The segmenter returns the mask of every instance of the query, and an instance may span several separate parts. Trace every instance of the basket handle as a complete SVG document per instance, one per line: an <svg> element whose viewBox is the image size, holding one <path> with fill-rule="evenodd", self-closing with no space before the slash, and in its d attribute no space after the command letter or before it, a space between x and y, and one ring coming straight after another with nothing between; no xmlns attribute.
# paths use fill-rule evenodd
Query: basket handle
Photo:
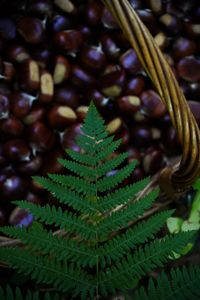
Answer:
<svg viewBox="0 0 200 300"><path fill-rule="evenodd" d="M132 46L136 52L139 59L145 70L155 86L170 115L172 123L176 131L183 152L179 165L166 167L160 174L159 183L162 191L169 197L177 197L187 189L200 175L200 131L192 113L191 112L184 95L170 67L146 26L142 22L128 1L129 0L103 0L104 5L110 10Z"/></svg>

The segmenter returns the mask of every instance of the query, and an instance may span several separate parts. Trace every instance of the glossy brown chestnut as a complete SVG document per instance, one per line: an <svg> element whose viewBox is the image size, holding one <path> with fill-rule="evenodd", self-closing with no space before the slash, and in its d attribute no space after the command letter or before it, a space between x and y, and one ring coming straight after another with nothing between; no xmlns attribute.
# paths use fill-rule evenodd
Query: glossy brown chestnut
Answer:
<svg viewBox="0 0 200 300"><path fill-rule="evenodd" d="M11 18L7 17L1 17L0 20L0 37L1 37L6 40L12 40L16 38L16 28L15 24Z"/></svg>
<svg viewBox="0 0 200 300"><path fill-rule="evenodd" d="M181 23L180 18L179 18L175 15L169 14L171 13L167 13L163 15L159 18L160 22L168 32L175 34L178 34L181 30L182 26Z"/></svg>
<svg viewBox="0 0 200 300"><path fill-rule="evenodd" d="M189 106L195 118L198 125L200 126L200 102L194 101L188 101Z"/></svg>
<svg viewBox="0 0 200 300"><path fill-rule="evenodd" d="M119 96L122 92L125 81L125 71L122 69L118 68L118 70L115 70L105 74L100 78L100 84L102 93L106 96L111 97L115 97Z"/></svg>
<svg viewBox="0 0 200 300"><path fill-rule="evenodd" d="M152 133L149 127L141 125L140 126L138 125L133 128L131 136L132 136L131 142L133 145L134 146L139 148L143 148L147 147L151 144L152 140Z"/></svg>
<svg viewBox="0 0 200 300"><path fill-rule="evenodd" d="M166 108L159 96L155 91L151 90L145 90L141 95L141 99L142 103L141 108L141 112L145 114L147 116L151 118L158 118L163 116L166 112Z"/></svg>
<svg viewBox="0 0 200 300"><path fill-rule="evenodd" d="M7 141L3 146L3 150L5 157L11 161L28 161L30 158L31 151L27 144L22 140L20 139L14 139Z"/></svg>
<svg viewBox="0 0 200 300"><path fill-rule="evenodd" d="M39 67L36 61L30 59L24 61L20 64L19 73L19 80L20 84L23 89L31 92L34 91L38 90L40 86L40 74Z"/></svg>
<svg viewBox="0 0 200 300"><path fill-rule="evenodd" d="M84 18L87 25L94 27L92 26L96 26L100 25L102 13L102 6L100 2L98 1L91 1L86 4L84 8Z"/></svg>
<svg viewBox="0 0 200 300"><path fill-rule="evenodd" d="M0 125L0 132L6 135L7 139L9 136L16 137L20 137L22 135L24 127L21 121L14 117L15 116L10 116L10 117L3 120L1 120Z"/></svg>
<svg viewBox="0 0 200 300"><path fill-rule="evenodd" d="M37 44L41 42L44 36L43 26L42 21L36 18L28 17L22 17L19 21L17 25L17 30L19 33L24 39L28 44Z"/></svg>
<svg viewBox="0 0 200 300"><path fill-rule="evenodd" d="M119 109L120 113L131 114L137 112L139 110L141 103L140 98L136 96L132 96L131 95L127 96L123 96L118 98L117 101L117 105Z"/></svg>
<svg viewBox="0 0 200 300"><path fill-rule="evenodd" d="M165 166L165 163L163 153L159 150L154 149L144 155L143 160L143 168L146 174L153 174L157 172Z"/></svg>
<svg viewBox="0 0 200 300"><path fill-rule="evenodd" d="M63 56L59 55L60 56L56 56L54 65L53 78L54 84L60 84L68 79L70 74L70 65L68 60Z"/></svg>
<svg viewBox="0 0 200 300"><path fill-rule="evenodd" d="M110 29L117 29L118 27L118 25L111 13L105 6L103 9L102 15L102 19L101 20L104 27Z"/></svg>
<svg viewBox="0 0 200 300"><path fill-rule="evenodd" d="M83 122L84 118L85 118L88 111L88 108L90 107L82 105L80 106L76 109L76 111L77 117L79 122Z"/></svg>
<svg viewBox="0 0 200 300"><path fill-rule="evenodd" d="M68 149L72 149L78 152L80 151L80 147L77 144L75 140L78 134L79 135L81 132L81 124L79 123L72 125L66 128L66 130L62 133L60 135L60 142L64 150Z"/></svg>
<svg viewBox="0 0 200 300"><path fill-rule="evenodd" d="M105 67L106 63L106 57L100 46L98 47L91 46L89 47L87 46L82 49L80 53L80 60L83 67L87 70L93 72L98 72L102 70Z"/></svg>
<svg viewBox="0 0 200 300"><path fill-rule="evenodd" d="M56 86L54 98L56 103L63 105L69 106L70 107L74 109L78 106L80 97L80 93L74 87L64 84L66 85L57 87Z"/></svg>
<svg viewBox="0 0 200 300"><path fill-rule="evenodd" d="M47 45L47 47L44 46L38 47L33 50L31 54L32 54L32 58L36 61L39 66L40 67L44 69L47 68L51 58L52 54L51 50L50 50Z"/></svg>
<svg viewBox="0 0 200 300"><path fill-rule="evenodd" d="M15 69L12 63L4 61L3 60L2 67L2 74L0 76L2 76L3 80L9 82L13 80L15 75Z"/></svg>
<svg viewBox="0 0 200 300"><path fill-rule="evenodd" d="M180 77L186 80L191 82L200 80L200 59L191 56L189 57L185 57L179 61L178 65L177 66L177 70Z"/></svg>
<svg viewBox="0 0 200 300"><path fill-rule="evenodd" d="M180 59L186 56L194 55L197 49L196 43L193 40L182 37L181 37L177 39L173 45L173 47L172 54L175 59Z"/></svg>
<svg viewBox="0 0 200 300"><path fill-rule="evenodd" d="M26 196L27 190L27 184L25 180L20 177L16 175L7 175L5 179L0 189L1 189L1 201L5 202L7 201L11 201L19 199L21 200L22 199Z"/></svg>
<svg viewBox="0 0 200 300"><path fill-rule="evenodd" d="M27 49L22 45L16 42L9 45L8 46L6 50L6 53L7 57L10 61L20 63L30 58L30 56Z"/></svg>
<svg viewBox="0 0 200 300"><path fill-rule="evenodd" d="M143 76L141 75L139 75L135 77L131 77L130 79L127 79L125 84L124 91L127 95L140 95L143 90L144 90L145 86L145 81Z"/></svg>
<svg viewBox="0 0 200 300"><path fill-rule="evenodd" d="M77 116L74 110L68 106L54 105L50 110L48 114L48 122L51 127L58 130L64 130L68 124L72 124L73 123L77 120Z"/></svg>
<svg viewBox="0 0 200 300"><path fill-rule="evenodd" d="M69 29L72 25L70 19L66 16L60 14L56 14L56 16L55 14L51 20L50 19L49 30L54 33L55 33Z"/></svg>
<svg viewBox="0 0 200 300"><path fill-rule="evenodd" d="M120 56L119 60L121 65L125 70L131 74L135 74L134 75L142 70L142 67L140 62L137 56L135 51L132 49L130 49L128 50Z"/></svg>
<svg viewBox="0 0 200 300"><path fill-rule="evenodd" d="M120 49L110 35L109 35L105 33L100 36L100 41L102 48L104 52L109 58L109 59L113 59L119 56L120 52Z"/></svg>
<svg viewBox="0 0 200 300"><path fill-rule="evenodd" d="M53 42L56 48L58 48L58 49L70 52L76 52L79 50L83 43L83 38L81 33L80 32L80 31L73 29L69 30L67 30L56 33L55 34L53 38Z"/></svg>
<svg viewBox="0 0 200 300"><path fill-rule="evenodd" d="M36 104L38 105L33 106L29 112L23 119L23 123L27 125L30 125L38 121L42 121L40 120L44 119L45 115L46 111L45 113L45 108L43 106Z"/></svg>
<svg viewBox="0 0 200 300"><path fill-rule="evenodd" d="M13 209L9 218L9 224L13 226L23 226L27 227L31 225L33 221L33 217L27 210L17 207Z"/></svg>
<svg viewBox="0 0 200 300"><path fill-rule="evenodd" d="M29 112L31 108L32 104L32 103L36 98L33 96L25 93L17 92L13 92L10 96L11 111L14 116L19 119L25 117Z"/></svg>
<svg viewBox="0 0 200 300"><path fill-rule="evenodd" d="M40 77L40 86L39 101L43 103L48 103L52 101L54 93L54 84L53 79L51 73L45 70L42 70Z"/></svg>
<svg viewBox="0 0 200 300"><path fill-rule="evenodd" d="M93 86L95 83L95 78L87 72L82 68L77 65L73 65L72 69L71 78L71 82L76 86L82 89L85 88L86 84L88 86Z"/></svg>
<svg viewBox="0 0 200 300"><path fill-rule="evenodd" d="M109 134L115 134L120 131L121 128L122 130L123 123L122 119L118 117L116 117L107 124L106 129Z"/></svg>
<svg viewBox="0 0 200 300"><path fill-rule="evenodd" d="M34 151L39 151L44 152L50 150L53 146L55 142L55 137L53 132L43 123L39 121L36 122L28 127L27 130L27 138Z"/></svg>

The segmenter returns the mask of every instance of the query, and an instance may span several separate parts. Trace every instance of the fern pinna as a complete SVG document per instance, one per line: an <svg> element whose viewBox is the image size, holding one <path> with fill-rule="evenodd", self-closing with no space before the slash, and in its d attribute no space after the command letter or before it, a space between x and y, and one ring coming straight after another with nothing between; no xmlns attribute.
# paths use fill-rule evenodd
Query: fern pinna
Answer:
<svg viewBox="0 0 200 300"><path fill-rule="evenodd" d="M127 154L123 153L112 157L112 153L120 146L120 140L114 140L114 136L109 136L103 121L92 103L82 127L82 133L77 138L77 143L81 151L66 150L70 159L59 159L60 164L69 170L69 175L48 174L48 178L36 177L33 178L59 200L61 207L47 205L41 206L23 201L14 202L20 207L29 210L37 221L30 228L18 227L7 227L1 228L2 233L21 240L25 247L10 247L0 248L0 258L11 266L28 275L37 282L49 285L64 294L68 294L79 299L97 299L99 295L103 297L114 293L118 290L125 291L135 286L139 279L148 272L163 265L173 255L173 251L177 252L183 248L193 236L192 232L181 233L158 239L155 235L165 223L166 219L172 215L173 211L166 211L158 213L144 221L138 222L132 227L128 226L130 221L137 221L140 216L151 207L157 195L157 190L151 192L144 199L136 200L136 195L148 184L148 178L128 186L117 187L134 171L136 162L125 165ZM54 234L46 225L50 225L64 232L63 236ZM117 172L110 173L113 169Z"/></svg>

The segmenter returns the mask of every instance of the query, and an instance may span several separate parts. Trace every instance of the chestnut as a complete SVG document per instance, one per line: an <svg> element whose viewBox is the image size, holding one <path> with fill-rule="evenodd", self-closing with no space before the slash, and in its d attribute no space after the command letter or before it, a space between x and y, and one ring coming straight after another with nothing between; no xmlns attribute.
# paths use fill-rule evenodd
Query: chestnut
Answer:
<svg viewBox="0 0 200 300"><path fill-rule="evenodd" d="M133 183L140 180L144 178L145 174L144 176L144 172L142 168L140 167L135 167L135 169L134 169L132 174L130 175L129 179L130 183Z"/></svg>
<svg viewBox="0 0 200 300"><path fill-rule="evenodd" d="M43 40L44 34L43 26L42 21L36 18L28 17L22 17L19 21L17 25L17 30L19 33L24 39L28 44L37 44L41 42Z"/></svg>
<svg viewBox="0 0 200 300"><path fill-rule="evenodd" d="M27 210L17 207L13 209L9 218L9 224L13 226L23 226L27 227L31 225L33 221L34 217L33 219L32 213L31 215Z"/></svg>
<svg viewBox="0 0 200 300"><path fill-rule="evenodd" d="M163 5L162 0L148 0L149 5L153 13L157 14L161 14L162 13L164 8Z"/></svg>
<svg viewBox="0 0 200 300"><path fill-rule="evenodd" d="M20 63L30 58L30 56L27 49L22 45L15 42L8 46L6 50L6 55L7 57L10 61Z"/></svg>
<svg viewBox="0 0 200 300"><path fill-rule="evenodd" d="M55 33L69 29L70 29L71 25L71 23L70 19L66 16L59 14L55 14L57 15L54 15L52 19L50 21L49 25L49 29L54 33Z"/></svg>
<svg viewBox="0 0 200 300"><path fill-rule="evenodd" d="M115 134L121 130L119 129L123 129L122 128L123 123L121 118L117 117L116 117L107 124L106 129L109 134Z"/></svg>
<svg viewBox="0 0 200 300"><path fill-rule="evenodd" d="M84 8L84 19L86 23L87 24L92 27L100 25L101 21L102 13L102 5L98 2L100 1L91 1L86 4Z"/></svg>
<svg viewBox="0 0 200 300"><path fill-rule="evenodd" d="M18 162L14 164L14 169L18 172L23 175L27 175L30 176L34 175L40 170L42 166L43 160L41 155L38 154L34 156L30 156L28 161L24 161Z"/></svg>
<svg viewBox="0 0 200 300"><path fill-rule="evenodd" d="M7 137L9 136L18 137L22 135L24 128L24 127L21 121L14 117L15 116L10 116L10 117L5 119L0 122L0 132L4 133Z"/></svg>
<svg viewBox="0 0 200 300"><path fill-rule="evenodd" d="M60 84L68 79L70 74L70 65L68 60L63 56L60 56L60 55L55 58L54 68L53 77L54 84Z"/></svg>
<svg viewBox="0 0 200 300"><path fill-rule="evenodd" d="M172 54L175 59L181 59L186 56L189 56L195 54L197 48L196 43L192 40L182 37L181 37L177 39L173 45Z"/></svg>
<svg viewBox="0 0 200 300"><path fill-rule="evenodd" d="M136 11L139 16L143 22L147 27L153 36L154 35L157 33L158 29L157 21L156 20L154 15L151 10L143 9L137 9L137 11Z"/></svg>
<svg viewBox="0 0 200 300"><path fill-rule="evenodd" d="M100 36L100 41L102 48L102 49L104 52L109 58L110 59L114 59L119 56L120 52L120 49L110 35L109 35L105 33Z"/></svg>
<svg viewBox="0 0 200 300"><path fill-rule="evenodd" d="M129 147L127 150L128 156L127 160L129 164L130 163L134 160L137 160L139 164L141 161L141 154L139 150L135 147Z"/></svg>
<svg viewBox="0 0 200 300"><path fill-rule="evenodd" d="M80 122L83 122L84 118L85 118L88 111L88 108L90 107L82 105L80 106L76 109L76 111L77 117Z"/></svg>
<svg viewBox="0 0 200 300"><path fill-rule="evenodd" d="M10 109L10 105L8 97L6 95L0 94L0 119L4 119L8 117Z"/></svg>
<svg viewBox="0 0 200 300"><path fill-rule="evenodd" d="M27 190L27 182L23 179L20 177L16 175L8 175L3 182L1 188L1 200L5 202L7 201L11 201L19 199L21 200L22 199L26 196Z"/></svg>
<svg viewBox="0 0 200 300"><path fill-rule="evenodd" d="M178 34L180 32L181 28L181 22L179 18L175 15L174 15L167 13L163 15L159 18L161 24L163 25L165 29L171 33L176 34Z"/></svg>
<svg viewBox="0 0 200 300"><path fill-rule="evenodd" d="M38 121L42 121L40 120L44 119L45 113L45 108L43 106L36 104L38 105L33 106L29 112L23 119L23 123L27 125L30 125Z"/></svg>
<svg viewBox="0 0 200 300"><path fill-rule="evenodd" d="M79 50L83 43L83 38L81 33L80 32L80 31L73 29L69 30L67 30L58 32L54 34L53 41L55 47L61 50L71 52L76 52Z"/></svg>
<svg viewBox="0 0 200 300"><path fill-rule="evenodd" d="M71 78L71 82L76 86L82 89L85 88L86 84L88 86L91 86L95 84L95 80L94 77L87 72L82 68L77 65L73 65L72 69Z"/></svg>
<svg viewBox="0 0 200 300"><path fill-rule="evenodd" d="M6 158L12 161L28 161L30 158L31 151L27 144L22 140L20 139L14 139L7 141L3 146L3 151Z"/></svg>
<svg viewBox="0 0 200 300"><path fill-rule="evenodd" d="M159 34L158 32L154 38L155 41L158 47L163 51L168 45L168 39L166 35L162 32L159 32Z"/></svg>
<svg viewBox="0 0 200 300"><path fill-rule="evenodd" d="M54 96L55 102L59 104L68 106L74 109L78 106L80 95L77 90L73 87L65 84L65 86L60 86L55 89L55 93Z"/></svg>
<svg viewBox="0 0 200 300"><path fill-rule="evenodd" d="M120 56L119 61L121 65L125 70L131 74L135 74L134 75L142 70L142 67L140 62L137 56L135 51L132 49L130 49L128 50Z"/></svg>
<svg viewBox="0 0 200 300"><path fill-rule="evenodd" d="M53 79L51 73L45 70L43 70L41 71L40 80L40 86L39 101L44 103L48 103L52 101L54 93L54 84Z"/></svg>
<svg viewBox="0 0 200 300"><path fill-rule="evenodd" d="M97 108L100 110L103 108L105 108L109 100L109 99L104 96L100 91L94 88L90 88L92 89L88 89L87 93L86 91L87 104L89 104L91 101L92 100Z"/></svg>
<svg viewBox="0 0 200 300"><path fill-rule="evenodd" d="M29 112L31 108L33 102L36 98L34 96L24 93L17 92L13 92L10 96L11 110L12 113L15 117L20 119L21 118L25 117Z"/></svg>
<svg viewBox="0 0 200 300"><path fill-rule="evenodd" d="M145 114L147 116L151 118L158 118L163 116L166 112L166 108L159 96L155 91L151 90L145 90L141 95L141 99L142 103L141 108L141 112Z"/></svg>
<svg viewBox="0 0 200 300"><path fill-rule="evenodd" d="M41 197L40 197L37 195L31 192L29 192L26 197L26 201L28 201L28 202L41 205L43 201L42 201Z"/></svg>
<svg viewBox="0 0 200 300"><path fill-rule="evenodd" d="M145 81L143 76L141 75L137 75L139 76L130 77L132 78L127 79L124 87L124 92L128 95L140 95L143 90L144 90L145 86Z"/></svg>
<svg viewBox="0 0 200 300"><path fill-rule="evenodd" d="M106 57L100 46L98 47L91 46L87 46L83 48L80 53L80 60L83 67L87 70L93 72L98 72L102 70L105 67L106 63Z"/></svg>
<svg viewBox="0 0 200 300"><path fill-rule="evenodd" d="M51 50L48 47L43 46L35 48L33 52L32 53L32 57L37 63L40 67L44 69L48 67L47 66L50 60L52 54Z"/></svg>
<svg viewBox="0 0 200 300"><path fill-rule="evenodd" d="M136 96L132 96L130 95L128 96L123 96L118 98L117 101L117 105L119 109L119 110L123 115L123 113L127 114L131 114L137 112L139 110L141 103L140 98Z"/></svg>
<svg viewBox="0 0 200 300"><path fill-rule="evenodd" d="M152 150L146 153L145 154L143 158L143 168L146 174L154 174L159 171L159 170L165 166L164 156L163 155L162 151L156 149L152 149Z"/></svg>
<svg viewBox="0 0 200 300"><path fill-rule="evenodd" d="M19 82L21 86L24 90L30 91L30 92L38 90L40 86L40 74L39 67L36 61L32 60L33 59L29 59L24 61L20 64L19 73Z"/></svg>
<svg viewBox="0 0 200 300"><path fill-rule="evenodd" d="M80 151L80 147L78 146L76 142L76 138L81 132L81 125L80 123L76 123L66 128L64 132L60 134L60 142L64 150L68 149L72 149L78 152Z"/></svg>
<svg viewBox="0 0 200 300"><path fill-rule="evenodd" d="M55 105L50 109L50 110L48 114L48 121L49 125L55 129L60 130L64 130L68 124L71 124L75 122L77 118L77 116L73 109L67 106Z"/></svg>
<svg viewBox="0 0 200 300"><path fill-rule="evenodd" d="M32 148L37 151L44 152L50 150L53 146L55 142L55 137L53 132L43 123L39 121L38 121L28 126L27 131L27 138Z"/></svg>
<svg viewBox="0 0 200 300"><path fill-rule="evenodd" d="M199 38L200 34L200 24L198 23L191 23L191 22L186 20L185 24L184 25L186 26L184 26L187 33L189 37L194 38Z"/></svg>
<svg viewBox="0 0 200 300"><path fill-rule="evenodd" d="M200 59L196 58L192 56L188 56L190 57L185 57L179 61L179 62L177 66L177 70L180 77L188 81L192 81L191 82L200 80Z"/></svg>
<svg viewBox="0 0 200 300"><path fill-rule="evenodd" d="M105 74L101 76L100 81L101 90L104 95L110 97L116 97L120 95L123 89L123 88L125 81L125 72L123 69L119 68L116 70L112 71L108 73L103 73Z"/></svg>
<svg viewBox="0 0 200 300"><path fill-rule="evenodd" d="M4 146L0 144L0 168L2 168L6 167L6 166L8 163L7 159L4 154L3 147Z"/></svg>
<svg viewBox="0 0 200 300"><path fill-rule="evenodd" d="M73 13L75 11L75 7L73 3L69 0L55 0L54 3L56 6L64 12L67 13Z"/></svg>
<svg viewBox="0 0 200 300"><path fill-rule="evenodd" d="M131 137L132 137L131 141L133 145L134 146L140 148L144 148L150 145L152 141L152 133L149 127L143 125L137 126L135 126L131 133Z"/></svg>

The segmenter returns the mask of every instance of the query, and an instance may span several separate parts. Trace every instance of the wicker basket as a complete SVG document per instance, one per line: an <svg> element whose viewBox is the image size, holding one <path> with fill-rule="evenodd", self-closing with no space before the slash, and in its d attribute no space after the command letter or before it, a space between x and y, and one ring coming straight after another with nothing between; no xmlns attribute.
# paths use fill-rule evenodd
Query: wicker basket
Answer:
<svg viewBox="0 0 200 300"><path fill-rule="evenodd" d="M182 156L180 161L176 164L165 168L159 175L158 181L161 189L165 194L169 198L179 197L182 193L188 189L191 185L200 175L200 134L198 126L190 110L184 95L170 67L150 33L127 0L103 0L103 2L113 15L130 43L136 52L140 61L148 75L152 81L168 111L170 115L172 123L176 131L180 143L182 147Z"/></svg>

